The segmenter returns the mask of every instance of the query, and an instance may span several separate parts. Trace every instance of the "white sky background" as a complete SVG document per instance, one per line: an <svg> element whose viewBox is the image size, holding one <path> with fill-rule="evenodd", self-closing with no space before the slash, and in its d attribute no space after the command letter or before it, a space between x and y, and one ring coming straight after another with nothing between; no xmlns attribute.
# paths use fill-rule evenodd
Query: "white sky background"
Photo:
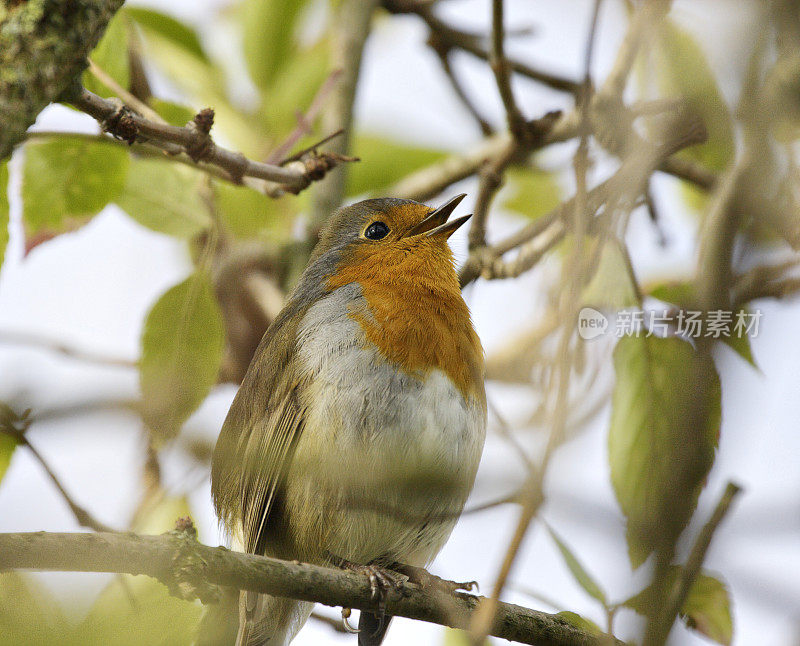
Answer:
<svg viewBox="0 0 800 646"><path fill-rule="evenodd" d="M764 303L760 334L752 343L760 373L723 348L717 356L723 387L723 424L719 454L700 504L699 519L705 520L729 478L746 488L711 548L705 565L729 583L734 605L735 643L783 646L800 641L800 468L800 435L795 431L800 412L800 346L794 342L800 310L796 303ZM143 316L158 295L187 275L190 266L181 243L141 228L111 206L82 230L47 243L23 260L18 198L12 204L12 238L0 280L0 329L39 333L89 351L136 359ZM380 20L368 43L357 104L359 125L397 138L461 151L479 139L480 134L443 79L437 60L425 46L426 28L411 16ZM631 574L625 550L624 526L610 487L605 446L608 418L606 410L590 430L560 448L550 468L543 517L555 527L614 600L624 599L647 581L647 571ZM98 412L35 425L30 437L77 500L104 522L121 527L127 523L138 496L142 445L135 417ZM30 348L0 344L0 397L41 410L99 398L136 398L138 377L133 370L95 367ZM577 78L581 71L590 6L585 0L547 1L513 0L508 7L508 24L533 25L535 34L514 40L509 51L542 67ZM489 591L517 516L517 507L506 506L463 518L431 570L448 578L478 580L484 593ZM36 462L20 448L0 488L0 531L76 530L75 520ZM739 2L675 2L682 24L704 33L704 43L727 98L734 101L753 25ZM662 249L645 213L636 213L630 231L635 267L641 278L693 269L693 218L684 212L670 178L655 184L668 245ZM536 316L541 269L518 280L475 285L466 294L480 335L489 353ZM525 544L512 580L602 624L602 612L573 582L547 535L537 523ZM204 542L214 544L218 539L206 478L173 451L162 460L167 485L179 491L194 482L191 505ZM489 437L473 504L513 491L523 475L518 459L501 439ZM211 10L217 0L160 0L147 3L186 19L200 27L212 52L230 57L232 43L216 31ZM463 54L456 63L481 111L502 124L502 110L488 67ZM596 78L601 79L612 62L624 25L620 2L607 0L602 13L594 63ZM187 432L215 437L235 391L228 386L218 388L189 423ZM482 0L452 0L441 4L441 14L459 26L486 29L490 5ZM442 628L396 618L385 644L441 644ZM85 597L65 597L65 606L86 608L108 578L103 575L48 574L43 577L54 589L66 591L77 582L88 585ZM514 87L529 117L569 104L558 94L522 80ZM93 129L91 118L52 106L40 118L37 128ZM510 419L524 419L528 392L490 386L490 396ZM296 644L355 643L312 620L296 639ZM638 624L631 614L620 613L616 633L623 639L636 637ZM673 632L672 644L700 644L704 640L680 628ZM505 599L545 610L553 609L510 589ZM495 235L519 225L511 218L494 218L489 230ZM571 147L548 156L549 164L568 166ZM456 188L470 193L461 211L469 212L476 182L466 181ZM465 235L452 239L458 258L465 258Z"/></svg>

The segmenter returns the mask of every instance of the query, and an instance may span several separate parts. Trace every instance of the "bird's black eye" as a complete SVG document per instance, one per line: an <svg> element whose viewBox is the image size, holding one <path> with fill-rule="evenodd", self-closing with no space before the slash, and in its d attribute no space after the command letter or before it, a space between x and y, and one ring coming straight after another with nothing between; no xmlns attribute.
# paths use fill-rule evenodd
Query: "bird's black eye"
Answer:
<svg viewBox="0 0 800 646"><path fill-rule="evenodd" d="M364 235L367 239L374 240L380 240L389 234L390 230L388 226L383 222L377 221L370 224L365 231Z"/></svg>

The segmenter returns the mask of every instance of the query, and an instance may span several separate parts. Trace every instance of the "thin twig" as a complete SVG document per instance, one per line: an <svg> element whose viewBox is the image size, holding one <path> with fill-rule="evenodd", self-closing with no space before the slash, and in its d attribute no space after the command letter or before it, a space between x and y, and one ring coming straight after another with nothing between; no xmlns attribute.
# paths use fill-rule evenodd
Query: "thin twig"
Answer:
<svg viewBox="0 0 800 646"><path fill-rule="evenodd" d="M474 119L484 136L489 136L493 133L493 129L491 125L480 113L477 108L466 93L452 67L450 60L451 50L450 46L437 40L435 32L432 32L429 44L436 53L438 57L445 75L449 82L454 92L465 108Z"/></svg>
<svg viewBox="0 0 800 646"><path fill-rule="evenodd" d="M4 433L15 439L19 444L26 447L33 457L37 460L56 488L76 519L80 526L88 528L98 532L114 532L115 530L94 518L87 510L77 503L67 491L44 458L35 447L31 444L26 435L29 425L29 421L20 429L15 429L12 425L0 424L0 433Z"/></svg>
<svg viewBox="0 0 800 646"><path fill-rule="evenodd" d="M491 47L489 63L495 77L497 86L505 109L510 131L518 141L523 141L527 133L525 119L516 102L511 84L511 77L509 65L504 53L504 0L492 0L492 24Z"/></svg>
<svg viewBox="0 0 800 646"><path fill-rule="evenodd" d="M383 5L390 13L401 14L414 13L424 21L439 41L448 45L462 50L478 58L488 61L491 55L489 50L482 46L479 38L475 35L453 28L438 18L433 12L430 3L415 2L414 0L384 0ZM567 78L535 68L525 63L514 60L508 60L509 68L514 72L559 91L571 93L575 93L579 88L580 84Z"/></svg>
<svg viewBox="0 0 800 646"><path fill-rule="evenodd" d="M618 50L616 59L611 71L605 81L601 92L609 96L622 97L627 82L640 48L659 21L666 15L670 8L671 0L646 0L634 15L624 38Z"/></svg>
<svg viewBox="0 0 800 646"><path fill-rule="evenodd" d="M283 142L270 153L266 159L266 163L282 165L292 159L285 159L291 150L301 138L310 132L314 122L324 106L326 101L342 74L342 70L338 69L333 71L323 83L318 90L305 114L298 113L296 127ZM321 146L324 141L316 144Z"/></svg>
<svg viewBox="0 0 800 646"><path fill-rule="evenodd" d="M132 94L123 87L117 83L115 79L90 58L88 58L89 69L93 76L110 89L123 101L143 116L157 123L163 124L167 123L155 110Z"/></svg>
<svg viewBox="0 0 800 646"><path fill-rule="evenodd" d="M742 488L729 481L712 515L697 537L688 558L686 565L682 568L678 579L662 605L664 611L655 613L648 625L643 642L646 645L664 644L673 625L687 597L692 585L699 574L708 549L717 529L728 512L733 501L740 492Z"/></svg>
<svg viewBox="0 0 800 646"><path fill-rule="evenodd" d="M35 334L15 331L0 331L0 344L26 345L57 353L76 360L108 366L134 368L138 365L136 361L113 357L69 346L59 341Z"/></svg>

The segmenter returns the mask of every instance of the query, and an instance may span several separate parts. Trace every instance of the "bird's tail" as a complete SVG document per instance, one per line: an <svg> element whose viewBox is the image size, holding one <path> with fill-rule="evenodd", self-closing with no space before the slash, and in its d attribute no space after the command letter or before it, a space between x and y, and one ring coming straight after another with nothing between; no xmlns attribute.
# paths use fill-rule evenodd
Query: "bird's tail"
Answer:
<svg viewBox="0 0 800 646"><path fill-rule="evenodd" d="M239 600L239 629L235 646L287 646L308 618L315 604L281 597L275 597L250 591L242 591Z"/></svg>
<svg viewBox="0 0 800 646"><path fill-rule="evenodd" d="M388 629L391 617L387 615L381 616L375 613L366 611L361 611L359 619L358 630L358 646L380 646Z"/></svg>

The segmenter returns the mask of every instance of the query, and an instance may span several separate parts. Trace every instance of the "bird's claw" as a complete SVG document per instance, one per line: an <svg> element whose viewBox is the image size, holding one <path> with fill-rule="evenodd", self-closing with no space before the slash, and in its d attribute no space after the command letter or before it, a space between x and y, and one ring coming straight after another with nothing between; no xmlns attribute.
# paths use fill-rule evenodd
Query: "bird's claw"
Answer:
<svg viewBox="0 0 800 646"><path fill-rule="evenodd" d="M410 583L418 584L423 589L440 591L450 594L461 592L471 593L478 592L479 588L477 581L458 582L445 579L432 574L423 568L416 567L403 564L398 564L397 570L407 576Z"/></svg>

